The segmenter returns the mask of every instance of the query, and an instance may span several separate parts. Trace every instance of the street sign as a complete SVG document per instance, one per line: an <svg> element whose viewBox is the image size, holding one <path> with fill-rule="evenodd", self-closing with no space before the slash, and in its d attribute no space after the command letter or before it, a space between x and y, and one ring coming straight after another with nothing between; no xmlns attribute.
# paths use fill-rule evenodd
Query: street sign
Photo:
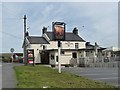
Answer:
<svg viewBox="0 0 120 90"><path fill-rule="evenodd" d="M14 48L12 48L9 50L13 53L15 51Z"/></svg>

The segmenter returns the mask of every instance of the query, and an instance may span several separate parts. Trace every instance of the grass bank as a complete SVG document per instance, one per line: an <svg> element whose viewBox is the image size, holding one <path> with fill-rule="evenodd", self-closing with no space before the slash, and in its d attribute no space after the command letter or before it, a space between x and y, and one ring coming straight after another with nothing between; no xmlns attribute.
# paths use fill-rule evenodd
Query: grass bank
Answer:
<svg viewBox="0 0 120 90"><path fill-rule="evenodd" d="M17 79L18 81L17 88L41 88L45 87L50 88L113 88L113 86L107 85L108 84L98 82L84 78L84 77L77 76L69 73L64 72L60 74L59 74L57 70L49 68L50 67L40 66L42 65L38 65L34 67L32 66L15 66L14 68L16 72Z"/></svg>

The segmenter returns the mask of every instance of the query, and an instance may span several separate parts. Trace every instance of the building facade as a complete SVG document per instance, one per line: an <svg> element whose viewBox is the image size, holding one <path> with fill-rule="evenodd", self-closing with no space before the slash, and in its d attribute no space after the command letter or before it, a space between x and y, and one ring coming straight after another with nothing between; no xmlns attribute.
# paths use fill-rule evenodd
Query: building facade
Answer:
<svg viewBox="0 0 120 90"><path fill-rule="evenodd" d="M95 43L95 45L90 44L90 42L86 42L83 38L78 35L78 30L79 29L75 28L71 31L73 32L65 32L65 40L63 41L61 41L61 58L60 60L62 65L71 65L69 64L76 65L80 65L84 64L88 62L97 62L99 57L99 60L102 60L102 51L106 48L103 48L99 46ZM40 36L29 36L29 34L26 38L26 43L27 49L33 49L34 51L34 57L35 63L46 64L57 65L58 63L58 41L55 41L53 37L53 33L52 31L48 31L47 28L44 27L42 30L42 35ZM24 46L26 44L23 44L23 48Z"/></svg>

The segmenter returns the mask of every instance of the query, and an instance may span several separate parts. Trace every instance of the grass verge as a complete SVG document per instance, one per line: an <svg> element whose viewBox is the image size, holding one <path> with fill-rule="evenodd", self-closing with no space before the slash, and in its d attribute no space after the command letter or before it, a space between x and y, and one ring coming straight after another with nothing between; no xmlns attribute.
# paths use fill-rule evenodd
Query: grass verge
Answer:
<svg viewBox="0 0 120 90"><path fill-rule="evenodd" d="M114 88L113 86L105 84L106 83L97 82L92 80L86 79L86 78L75 75L68 73L64 72L63 71L60 75L56 69L51 69L51 68L40 65L38 65L34 67L32 66L15 66L14 69L15 69L18 83L17 84L17 88L45 88L43 87L52 88Z"/></svg>

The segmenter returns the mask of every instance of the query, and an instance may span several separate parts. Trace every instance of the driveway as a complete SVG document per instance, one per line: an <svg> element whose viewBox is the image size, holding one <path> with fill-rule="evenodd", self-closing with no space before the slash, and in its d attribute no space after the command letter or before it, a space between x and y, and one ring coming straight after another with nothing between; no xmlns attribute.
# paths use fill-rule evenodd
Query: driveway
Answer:
<svg viewBox="0 0 120 90"><path fill-rule="evenodd" d="M72 73L77 75L86 77L90 79L99 81L108 83L109 84L116 86L118 86L118 68L86 68L74 67L71 67L67 68L62 68L62 71L64 71ZM120 80L120 77L119 78Z"/></svg>
<svg viewBox="0 0 120 90"><path fill-rule="evenodd" d="M11 64L13 63L2 63L2 88L16 88L16 86L17 82L15 72L13 68L13 66L17 66L22 65L24 64L15 63Z"/></svg>

